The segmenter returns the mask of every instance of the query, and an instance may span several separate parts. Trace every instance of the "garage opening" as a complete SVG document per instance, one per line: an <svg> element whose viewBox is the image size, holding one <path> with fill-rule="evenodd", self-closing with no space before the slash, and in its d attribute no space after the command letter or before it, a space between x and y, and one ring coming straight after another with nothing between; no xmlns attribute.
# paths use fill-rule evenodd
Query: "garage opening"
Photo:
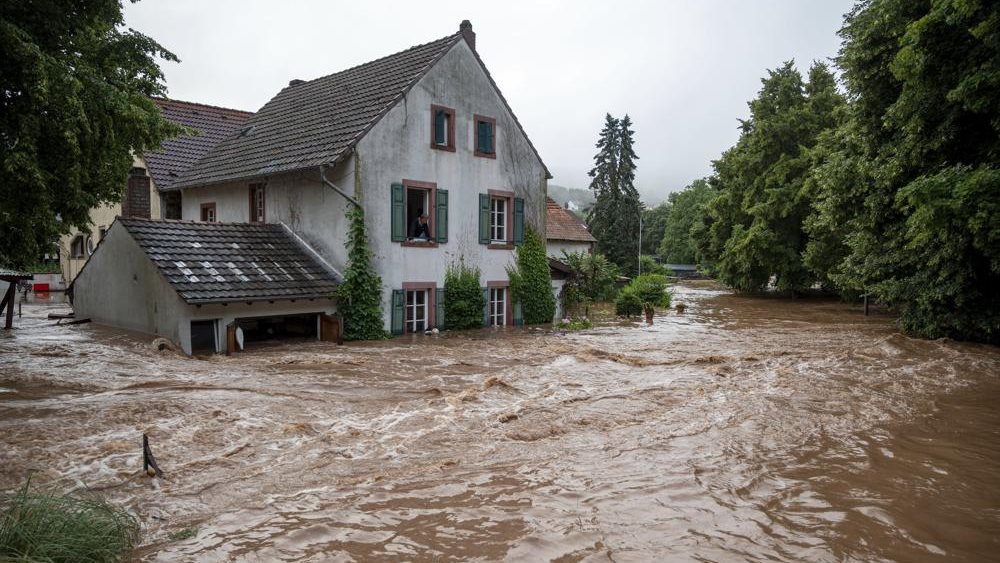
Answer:
<svg viewBox="0 0 1000 563"><path fill-rule="evenodd" d="M270 341L283 340L308 339L316 340L318 333L318 314L313 314L249 318L238 319L237 323L243 334L244 346Z"/></svg>
<svg viewBox="0 0 1000 563"><path fill-rule="evenodd" d="M201 321L191 321L191 347L193 355L202 354L214 354L218 349L216 339L217 333L216 328L217 320L203 320Z"/></svg>

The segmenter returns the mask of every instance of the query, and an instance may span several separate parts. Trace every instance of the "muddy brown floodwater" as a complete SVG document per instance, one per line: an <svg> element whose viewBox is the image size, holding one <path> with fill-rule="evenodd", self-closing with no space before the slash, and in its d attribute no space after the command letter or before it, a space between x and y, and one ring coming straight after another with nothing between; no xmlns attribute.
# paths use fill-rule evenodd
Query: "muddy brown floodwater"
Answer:
<svg viewBox="0 0 1000 563"><path fill-rule="evenodd" d="M342 346L311 342L265 346L231 358L190 359L152 349L148 338L90 325L53 327L44 306L28 306L13 335L0 340L0 489L14 489L28 476L66 489L86 485L131 508L143 522L141 561L548 560L567 561L987 561L1000 557L1000 349L980 345L911 339L896 333L888 316L863 317L858 308L832 302L744 298L703 283L677 286L675 301L687 304L685 312L660 312L653 325L609 326L568 335L536 330L482 331ZM166 479L150 479L141 472L141 432L147 432ZM196 529L192 538L174 539L184 529Z"/></svg>

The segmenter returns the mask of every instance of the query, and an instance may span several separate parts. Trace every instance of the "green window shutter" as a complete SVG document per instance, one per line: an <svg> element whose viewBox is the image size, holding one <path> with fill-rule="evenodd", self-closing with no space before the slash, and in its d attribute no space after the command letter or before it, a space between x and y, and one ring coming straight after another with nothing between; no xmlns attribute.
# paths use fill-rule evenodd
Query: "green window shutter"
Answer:
<svg viewBox="0 0 1000 563"><path fill-rule="evenodd" d="M434 120L435 128L435 136L434 134L435 143L439 145L443 145L447 143L446 133L447 119L445 110L436 110Z"/></svg>
<svg viewBox="0 0 1000 563"><path fill-rule="evenodd" d="M477 124L477 135L478 145L477 150L482 153L488 154L492 154L492 123L484 121L479 121Z"/></svg>
<svg viewBox="0 0 1000 563"><path fill-rule="evenodd" d="M440 329L444 330L445 320L445 309L444 305L445 301L445 288L437 288L435 292L435 314L436 326Z"/></svg>
<svg viewBox="0 0 1000 563"><path fill-rule="evenodd" d="M405 190L403 184L392 183L391 200L391 240L394 242L400 242L405 240L406 236L405 206Z"/></svg>
<svg viewBox="0 0 1000 563"><path fill-rule="evenodd" d="M489 326L489 309L490 305L489 300L489 291L488 287L484 287L483 290L484 299L483 322L483 326Z"/></svg>
<svg viewBox="0 0 1000 563"><path fill-rule="evenodd" d="M513 222L514 236L514 245L521 245L524 241L524 199L515 197L514 200L514 218Z"/></svg>
<svg viewBox="0 0 1000 563"><path fill-rule="evenodd" d="M522 307L520 300L516 300L513 305L513 324L516 326L524 326L524 321Z"/></svg>
<svg viewBox="0 0 1000 563"><path fill-rule="evenodd" d="M488 194L481 193L479 196L479 240L480 244L489 244L490 240L490 199Z"/></svg>
<svg viewBox="0 0 1000 563"><path fill-rule="evenodd" d="M403 334L404 330L404 325L405 313L404 309L405 299L405 294L404 290L393 290L392 295L392 305L391 328L393 334Z"/></svg>
<svg viewBox="0 0 1000 563"><path fill-rule="evenodd" d="M438 189L436 192L435 237L438 243L446 243L448 240L448 206L449 202L447 190Z"/></svg>

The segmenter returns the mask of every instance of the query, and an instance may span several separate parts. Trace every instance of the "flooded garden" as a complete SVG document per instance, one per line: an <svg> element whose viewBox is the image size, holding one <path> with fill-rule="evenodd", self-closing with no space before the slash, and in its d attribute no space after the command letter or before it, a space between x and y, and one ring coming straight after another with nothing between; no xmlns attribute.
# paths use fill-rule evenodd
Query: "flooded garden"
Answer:
<svg viewBox="0 0 1000 563"><path fill-rule="evenodd" d="M87 487L130 509L143 525L139 561L555 560L562 561L983 561L997 557L1000 542L1000 348L902 336L885 313L865 317L859 307L839 302L740 297L704 281L676 286L674 301L687 307L658 312L653 324L611 323L575 333L538 329L482 330L345 345L296 341L263 345L238 355L194 358L152 348L152 338L93 325L57 326L45 316L61 306L27 305L14 333L0 339L0 490L13 491L28 479L65 490ZM146 433L165 477L152 479L142 470L142 433Z"/></svg>

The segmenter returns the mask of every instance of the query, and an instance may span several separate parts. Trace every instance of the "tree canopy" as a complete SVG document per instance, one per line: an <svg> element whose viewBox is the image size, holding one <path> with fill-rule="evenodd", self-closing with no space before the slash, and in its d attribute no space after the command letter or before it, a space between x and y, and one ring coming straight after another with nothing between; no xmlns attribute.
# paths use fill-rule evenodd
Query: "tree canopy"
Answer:
<svg viewBox="0 0 1000 563"><path fill-rule="evenodd" d="M697 235L693 230L699 223L706 206L715 196L716 192L706 179L697 179L681 191L671 193L668 197L661 235L658 241L658 253L665 262L679 264L695 264L699 262L694 240Z"/></svg>
<svg viewBox="0 0 1000 563"><path fill-rule="evenodd" d="M971 0L864 0L847 15L840 33L843 43L837 60L846 93L839 93L832 73L822 64L814 64L805 82L790 63L770 72L757 98L750 103L751 117L742 123L740 140L716 162L709 183L718 191L690 230L701 260L723 281L738 290L757 291L769 288L800 290L820 285L851 298L865 293L899 311L902 329L926 337L946 336L991 342L1000 342L1000 95L1000 3Z"/></svg>
<svg viewBox="0 0 1000 563"><path fill-rule="evenodd" d="M0 263L18 268L37 261L44 252L50 252L59 235L88 224L90 208L123 199L125 181L132 162L132 153L157 148L162 140L181 132L181 128L164 119L150 97L164 95L166 91L156 57L175 62L177 58L149 37L133 30L124 30L120 0L69 3L45 0L37 2L6 2L0 14L0 92L0 231L5 234L0 250Z"/></svg>

